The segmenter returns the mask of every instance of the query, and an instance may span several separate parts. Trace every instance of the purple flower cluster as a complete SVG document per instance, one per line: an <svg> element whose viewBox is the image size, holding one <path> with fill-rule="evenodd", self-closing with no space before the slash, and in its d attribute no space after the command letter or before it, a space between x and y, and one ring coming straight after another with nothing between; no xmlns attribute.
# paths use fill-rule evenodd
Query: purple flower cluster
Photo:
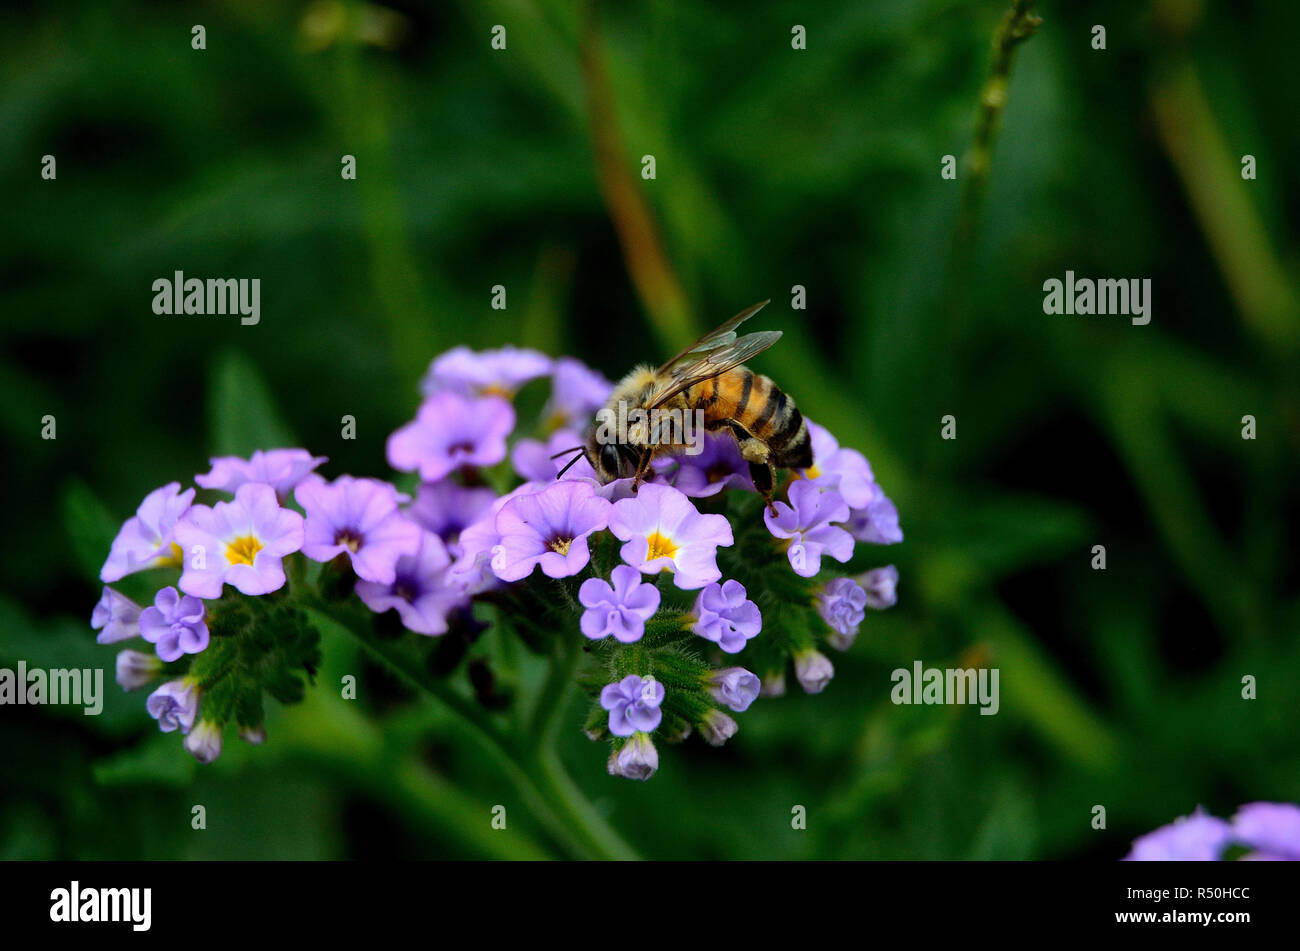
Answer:
<svg viewBox="0 0 1300 951"><path fill-rule="evenodd" d="M114 643L139 638L154 649L152 654L129 648L118 653L115 679L128 691L158 679L167 664L189 663L192 674L167 681L151 694L145 706L165 732L178 730L186 735L185 748L205 763L219 756L223 723L213 719L197 720L206 677L225 676L220 664L203 666L211 641L210 623L230 609L239 596L256 597L279 593L287 583L285 559L300 556L325 561L342 556L349 560L358 577L393 586L403 559L420 556L423 529L398 506L403 499L390 484L344 476L329 484L313 471L327 460L300 449L257 451L250 458L220 457L210 460L210 471L193 478L199 488L233 497L196 504L196 490L173 482L150 493L118 532L100 576L114 583L147 569L171 569L175 582L154 589L151 604L145 608L112 587L105 587L90 621L100 643ZM415 624L434 634L444 629L429 618L435 612L422 602ZM241 724L241 735L255 738L265 734L259 724ZM285 506L292 497L304 508L305 515ZM449 563L443 551L442 568Z"/></svg>
<svg viewBox="0 0 1300 951"><path fill-rule="evenodd" d="M1214 861L1223 859L1230 847L1237 846L1246 851L1240 857L1247 860L1300 861L1300 805L1285 803L1255 802L1241 806L1229 822L1209 814L1199 807L1193 812L1136 839L1125 861Z"/></svg>
<svg viewBox="0 0 1300 951"><path fill-rule="evenodd" d="M899 574L892 565L846 577L823 577L826 562L849 563L857 541L889 545L901 540L897 511L881 489L866 459L811 422L814 466L791 476L762 515L749 467L730 431L707 432L699 454L657 454L635 492L630 477L603 483L585 454L593 414L610 400L613 383L577 360L511 347L479 352L461 346L434 359L420 385L422 404L386 441L386 455L402 486L378 479L316 472L328 460L301 449L271 449L243 458L215 457L195 485L224 497L195 499L196 490L173 482L150 493L117 535L100 576L108 584L149 569L170 568L174 579L136 594L147 607L106 586L91 618L101 644L140 639L154 651L121 650L116 679L127 690L163 679L145 703L162 730L185 734L184 747L203 763L218 757L228 720L252 744L266 739L261 723L242 723L212 683L232 666L214 659L252 625L324 611L353 593L381 626L398 623L417 635L472 640L489 616L501 616L535 648L579 636L584 667L580 675L595 693L587 734L612 737L610 774L639 779L654 775L659 761L652 734L673 743L692 735L719 746L738 733L736 720L758 697L783 694L788 669L809 694L824 690L835 671L818 644L848 649L870 609L891 607ZM540 415L517 434L516 392L543 378L550 388ZM750 649L763 632L765 617L774 634ZM719 666L724 655L747 666Z"/></svg>

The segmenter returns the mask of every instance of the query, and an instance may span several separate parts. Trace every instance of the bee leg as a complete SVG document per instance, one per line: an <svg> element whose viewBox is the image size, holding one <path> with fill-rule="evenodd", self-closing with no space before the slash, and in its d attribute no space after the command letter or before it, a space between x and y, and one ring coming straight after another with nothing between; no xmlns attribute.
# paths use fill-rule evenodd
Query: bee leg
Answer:
<svg viewBox="0 0 1300 951"><path fill-rule="evenodd" d="M776 515L772 499L775 480L775 472L771 459L771 451L767 444L751 435L741 426L733 421L731 427L737 438L742 458L747 462L752 480L756 488L765 500L768 511Z"/></svg>
<svg viewBox="0 0 1300 951"><path fill-rule="evenodd" d="M653 455L653 451L647 448L642 450L639 460L632 487L632 491L635 493L646 473Z"/></svg>
<svg viewBox="0 0 1300 951"><path fill-rule="evenodd" d="M750 462L748 468L755 487L765 500L768 511L776 515L772 499L775 480L775 473L771 463L764 463Z"/></svg>

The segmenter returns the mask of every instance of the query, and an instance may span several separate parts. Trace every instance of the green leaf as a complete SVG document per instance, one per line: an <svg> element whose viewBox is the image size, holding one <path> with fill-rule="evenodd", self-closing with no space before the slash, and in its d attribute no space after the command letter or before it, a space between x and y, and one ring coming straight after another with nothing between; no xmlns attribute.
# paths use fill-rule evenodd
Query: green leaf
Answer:
<svg viewBox="0 0 1300 951"><path fill-rule="evenodd" d="M75 479L67 483L62 492L61 507L64 526L78 570L93 583L98 583L100 570L121 524L82 481Z"/></svg>
<svg viewBox="0 0 1300 951"><path fill-rule="evenodd" d="M240 352L227 350L217 356L210 375L207 410L212 449L215 455L249 456L254 450L293 446L296 441L274 405L269 388L256 367Z"/></svg>

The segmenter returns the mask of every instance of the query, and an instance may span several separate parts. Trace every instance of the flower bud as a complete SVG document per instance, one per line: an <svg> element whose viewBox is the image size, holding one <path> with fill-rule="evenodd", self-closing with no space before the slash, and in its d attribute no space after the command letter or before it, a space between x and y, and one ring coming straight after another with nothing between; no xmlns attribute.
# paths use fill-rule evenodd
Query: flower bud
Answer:
<svg viewBox="0 0 1300 951"><path fill-rule="evenodd" d="M264 725L260 724L256 727L242 726L239 727L238 734L240 738L252 745L262 745L266 739L266 731Z"/></svg>
<svg viewBox="0 0 1300 951"><path fill-rule="evenodd" d="M637 732L625 742L621 748L612 753L608 763L608 768L610 775L646 781L658 770L658 754L651 738L645 733Z"/></svg>
<svg viewBox="0 0 1300 951"><path fill-rule="evenodd" d="M188 734L193 726L198 707L199 691L197 681L189 677L166 682L155 690L146 700L146 711L157 720L161 731L170 732L180 729L182 733Z"/></svg>
<svg viewBox="0 0 1300 951"><path fill-rule="evenodd" d="M106 644L140 636L139 618L142 610L141 606L113 589L106 586L98 603L93 611L91 624L92 628L99 631L96 639L98 644Z"/></svg>
<svg viewBox="0 0 1300 951"><path fill-rule="evenodd" d="M212 721L202 720L189 732L184 741L184 747L189 752L201 763L206 764L215 760L220 754L222 747L222 734L221 727Z"/></svg>
<svg viewBox="0 0 1300 951"><path fill-rule="evenodd" d="M759 679L756 675L741 667L729 667L712 672L706 679L709 692L713 699L735 712L744 712L759 695L761 687Z"/></svg>
<svg viewBox="0 0 1300 951"><path fill-rule="evenodd" d="M893 606L897 602L896 587L898 580L898 571L893 564L866 572L858 578L858 582L866 592L866 606L880 611Z"/></svg>
<svg viewBox="0 0 1300 951"><path fill-rule="evenodd" d="M831 630L828 639L829 643L838 650L846 650L850 647L858 632L859 626L864 617L868 593L853 580L848 578L834 578L821 588L814 600L818 612Z"/></svg>
<svg viewBox="0 0 1300 951"><path fill-rule="evenodd" d="M784 696L786 692L786 680L784 671L776 671L765 674L762 680L762 686L760 690L760 696L767 697L777 697Z"/></svg>
<svg viewBox="0 0 1300 951"><path fill-rule="evenodd" d="M157 656L127 649L118 653L116 660L116 682L126 691L133 690L146 685L155 680L163 668L163 663Z"/></svg>
<svg viewBox="0 0 1300 951"><path fill-rule="evenodd" d="M721 746L738 731L738 725L734 719L718 710L709 710L699 724L700 734L710 745Z"/></svg>
<svg viewBox="0 0 1300 951"><path fill-rule="evenodd" d="M797 654L794 659L797 679L804 691L811 694L820 693L834 676L834 669L829 659L818 651L810 649Z"/></svg>

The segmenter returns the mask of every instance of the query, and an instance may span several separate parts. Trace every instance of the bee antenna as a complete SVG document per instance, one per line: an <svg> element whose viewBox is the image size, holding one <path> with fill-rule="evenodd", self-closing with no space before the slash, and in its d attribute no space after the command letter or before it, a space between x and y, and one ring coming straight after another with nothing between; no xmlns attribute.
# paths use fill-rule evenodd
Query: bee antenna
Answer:
<svg viewBox="0 0 1300 951"><path fill-rule="evenodd" d="M557 472L556 477L557 480L561 478L565 473L581 459L584 458L584 454L580 452L580 453L576 455Z"/></svg>
<svg viewBox="0 0 1300 951"><path fill-rule="evenodd" d="M562 450L553 454L548 458L554 459L572 452L581 452L584 448L584 446L581 445Z"/></svg>

